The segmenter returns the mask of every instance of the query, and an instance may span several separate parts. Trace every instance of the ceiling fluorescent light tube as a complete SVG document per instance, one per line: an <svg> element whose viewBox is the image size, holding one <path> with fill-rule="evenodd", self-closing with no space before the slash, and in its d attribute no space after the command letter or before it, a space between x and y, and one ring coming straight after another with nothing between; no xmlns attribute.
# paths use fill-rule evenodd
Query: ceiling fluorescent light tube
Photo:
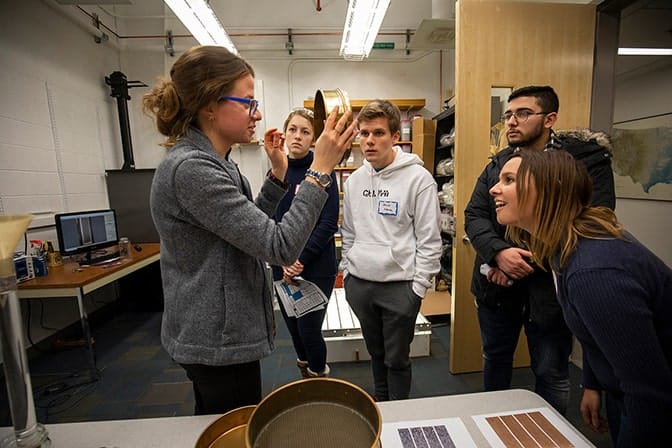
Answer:
<svg viewBox="0 0 672 448"><path fill-rule="evenodd" d="M340 54L344 59L357 60L362 60L368 56L371 50L391 0L349 0L348 5L340 50Z"/></svg>
<svg viewBox="0 0 672 448"><path fill-rule="evenodd" d="M672 48L618 48L618 55L644 55L659 56L672 55Z"/></svg>
<svg viewBox="0 0 672 448"><path fill-rule="evenodd" d="M239 54L236 48L221 24L211 7L203 0L163 0L178 18L201 45L216 45L225 47L234 54Z"/></svg>

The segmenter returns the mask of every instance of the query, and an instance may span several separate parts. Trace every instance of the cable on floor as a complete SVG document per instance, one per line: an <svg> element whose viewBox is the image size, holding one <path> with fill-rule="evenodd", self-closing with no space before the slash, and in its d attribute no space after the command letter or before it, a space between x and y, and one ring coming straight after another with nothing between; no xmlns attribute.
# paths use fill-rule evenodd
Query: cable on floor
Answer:
<svg viewBox="0 0 672 448"><path fill-rule="evenodd" d="M92 393L96 388L99 382L100 372L97 371L98 375L92 376L87 380L73 384L68 384L65 379L60 379L36 389L36 391L42 390L40 394L35 393L36 410L44 412L44 416L40 418L44 423L48 423L50 416L65 412L71 409ZM69 377L72 378L77 377L79 374L74 374Z"/></svg>

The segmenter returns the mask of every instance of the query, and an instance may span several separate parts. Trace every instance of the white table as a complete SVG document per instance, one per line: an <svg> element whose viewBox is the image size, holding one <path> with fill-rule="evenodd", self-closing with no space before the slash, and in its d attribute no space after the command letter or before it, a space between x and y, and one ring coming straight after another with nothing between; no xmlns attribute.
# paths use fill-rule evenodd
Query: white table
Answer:
<svg viewBox="0 0 672 448"><path fill-rule="evenodd" d="M56 424L46 425L54 448L137 448L193 447L201 432L219 416L194 416ZM543 399L534 393L526 390L515 390L435 397L378 403L384 423L404 421L456 417L461 419L477 446L489 446L471 417L473 415L520 410L542 407L551 407ZM553 413L566 423L587 446L593 446L583 435L555 411L551 409ZM11 433L13 428L0 428L0 439Z"/></svg>

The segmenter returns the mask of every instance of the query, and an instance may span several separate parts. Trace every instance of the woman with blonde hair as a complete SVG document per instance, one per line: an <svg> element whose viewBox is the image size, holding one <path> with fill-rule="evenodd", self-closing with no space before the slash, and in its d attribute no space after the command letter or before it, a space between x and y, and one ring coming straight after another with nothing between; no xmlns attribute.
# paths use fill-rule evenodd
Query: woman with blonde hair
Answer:
<svg viewBox="0 0 672 448"><path fill-rule="evenodd" d="M300 277L315 284L328 299L331 295L337 272L336 253L334 235L338 230L339 196L335 173L331 173L331 185L327 188L328 198L308 241L295 262L286 266L273 266L274 280L290 284L294 283L294 277ZM288 166L286 179L289 184L289 190L276 209L275 216L276 221L281 222L289 209L315 156L311 150L315 138L313 122L314 116L310 109L298 108L289 113L284 123L283 129L286 139ZM282 314L290 334L297 357L297 364L303 377L328 376L330 370L326 363L327 349L322 332L322 326L326 312L326 306L312 311L297 317L289 315L282 302L279 301Z"/></svg>
<svg viewBox="0 0 672 448"><path fill-rule="evenodd" d="M507 231L513 240L527 245L538 265L552 268L559 300L567 325L583 346L583 395L581 411L584 420L593 430L606 431L607 427L600 415L602 392L605 392L608 427L616 447L672 446L672 432L668 429L672 418L672 270L621 226L612 210L602 207L590 207L592 185L585 168L565 151L532 152L523 150L512 156L502 168L499 182L489 190L495 201L498 222L508 226Z"/></svg>
<svg viewBox="0 0 672 448"><path fill-rule="evenodd" d="M318 179L307 176L282 222L276 223L273 218L274 211L287 190L287 158L283 150L284 135L275 128L264 133L264 147L272 167L255 200L249 184L230 157L232 144L251 142L261 115L254 93L254 70L243 59L218 46L197 46L186 51L175 61L168 78L162 79L143 99L144 110L155 118L158 131L168 138L164 143L170 150L155 172L150 199L151 212L160 237L164 309L162 324L162 344L173 359L183 367L193 384L196 414L222 413L241 406L257 404L261 398L260 360L274 349L274 320L271 288L266 273L265 262L287 266L296 260L313 230L328 195ZM354 125L347 126L348 112L338 121L333 110L325 124L325 131L317 142L311 169L321 174L331 173L354 137Z"/></svg>

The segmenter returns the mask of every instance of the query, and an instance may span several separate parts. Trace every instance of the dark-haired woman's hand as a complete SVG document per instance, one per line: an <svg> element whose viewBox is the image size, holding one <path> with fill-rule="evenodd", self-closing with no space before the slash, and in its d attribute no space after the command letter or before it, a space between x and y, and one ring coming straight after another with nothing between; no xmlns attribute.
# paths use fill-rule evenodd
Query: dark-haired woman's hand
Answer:
<svg viewBox="0 0 672 448"><path fill-rule="evenodd" d="M290 266L283 266L283 281L288 284L294 285L298 285L298 282L294 280L295 277L300 276L304 269L304 265L298 260Z"/></svg>
<svg viewBox="0 0 672 448"><path fill-rule="evenodd" d="M287 156L284 150L285 135L276 128L272 128L265 131L264 136L264 148L268 156L271 163L271 170L274 176L279 180L284 181L288 166Z"/></svg>
<svg viewBox="0 0 672 448"><path fill-rule="evenodd" d="M353 113L348 109L340 119L336 120L338 112L338 105L331 112L325 123L324 129L317 141L315 145L314 158L311 168L316 171L324 173L331 173L336 165L341 161L345 152L350 146L356 134L356 121L354 121L348 126L348 121Z"/></svg>

